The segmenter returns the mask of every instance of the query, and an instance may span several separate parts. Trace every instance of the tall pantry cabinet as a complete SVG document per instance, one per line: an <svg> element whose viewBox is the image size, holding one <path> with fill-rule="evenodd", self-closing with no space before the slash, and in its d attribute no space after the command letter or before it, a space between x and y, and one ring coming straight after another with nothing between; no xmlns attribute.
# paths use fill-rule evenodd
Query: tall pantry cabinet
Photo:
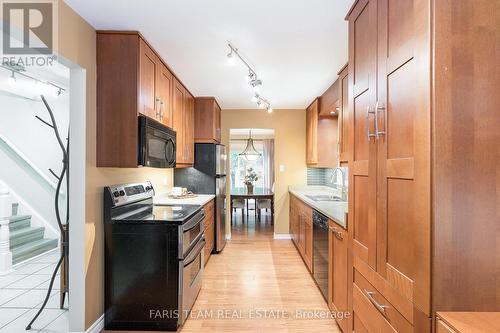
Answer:
<svg viewBox="0 0 500 333"><path fill-rule="evenodd" d="M491 218L498 220L494 213L499 194L492 186L468 188L461 176L476 176L470 182L500 178L495 172L498 154L487 155L488 146L472 145L467 139L493 145L498 143L499 136L494 129L500 122L497 116L492 123L484 122L484 117L493 118L490 112L500 113L479 97L492 100L495 95L492 89L494 76L489 76L485 70L494 68L494 54L479 48L481 32L494 43L495 28L498 37L498 26L488 12L495 12L495 5L488 1L372 0L357 0L347 16L349 27L349 148L352 158L350 162L349 220L352 251L352 286L350 304L353 314L349 329L356 332L430 332L435 311L500 311L500 297L490 298L488 307L474 294L478 291L496 290L500 277L490 277L488 272L500 269L499 243L495 240L500 235ZM476 210L478 215L466 214L467 218L453 213L453 209L463 209L471 204ZM494 258L474 259L473 251L486 256L488 244ZM480 88L492 90L489 96ZM465 246L472 253L461 253ZM482 110L471 101L482 104ZM462 159L468 159L471 163L463 164ZM430 286L442 286L439 291ZM468 102L466 108L459 101ZM455 165L463 165L462 172ZM484 275L476 274L479 269Z"/></svg>

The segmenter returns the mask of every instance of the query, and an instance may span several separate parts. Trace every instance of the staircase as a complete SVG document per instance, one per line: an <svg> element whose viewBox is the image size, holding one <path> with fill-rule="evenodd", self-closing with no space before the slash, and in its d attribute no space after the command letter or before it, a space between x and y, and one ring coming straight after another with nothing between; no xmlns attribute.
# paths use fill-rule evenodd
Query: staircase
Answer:
<svg viewBox="0 0 500 333"><path fill-rule="evenodd" d="M14 215L9 218L10 242L10 250L12 253L12 263L16 264L58 247L58 239L48 239L44 238L45 231L45 227L31 227L31 215Z"/></svg>

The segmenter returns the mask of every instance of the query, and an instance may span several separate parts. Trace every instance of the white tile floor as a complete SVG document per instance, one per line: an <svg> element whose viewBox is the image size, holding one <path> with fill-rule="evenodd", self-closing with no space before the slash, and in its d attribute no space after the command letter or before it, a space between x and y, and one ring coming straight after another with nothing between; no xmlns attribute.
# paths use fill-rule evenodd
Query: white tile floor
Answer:
<svg viewBox="0 0 500 333"><path fill-rule="evenodd" d="M0 276L0 333L15 333L26 332L25 328L40 307L46 295L51 275L59 258L59 251L55 250L50 252L16 268L15 271L5 276ZM60 279L58 274L54 282L53 290L45 309L34 323L31 332L54 333L64 333L68 332L68 311L59 309L59 299Z"/></svg>

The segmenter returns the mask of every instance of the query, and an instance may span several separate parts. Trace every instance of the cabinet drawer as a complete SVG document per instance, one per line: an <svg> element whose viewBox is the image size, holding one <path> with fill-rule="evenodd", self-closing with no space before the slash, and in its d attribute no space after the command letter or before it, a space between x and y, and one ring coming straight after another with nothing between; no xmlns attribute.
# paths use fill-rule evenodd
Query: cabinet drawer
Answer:
<svg viewBox="0 0 500 333"><path fill-rule="evenodd" d="M391 303L386 300L378 290L371 285L358 271L354 270L353 301L353 309L355 317L359 321L358 326L363 326L367 332L387 332L410 333L414 332L412 324L405 319L394 307ZM361 333L364 330L360 329Z"/></svg>

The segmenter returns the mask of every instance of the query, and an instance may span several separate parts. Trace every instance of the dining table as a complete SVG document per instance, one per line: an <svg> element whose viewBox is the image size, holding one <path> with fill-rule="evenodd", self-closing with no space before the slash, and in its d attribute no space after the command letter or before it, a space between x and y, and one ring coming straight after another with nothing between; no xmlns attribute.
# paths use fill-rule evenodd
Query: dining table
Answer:
<svg viewBox="0 0 500 333"><path fill-rule="evenodd" d="M274 225L274 193L271 189L262 187L254 187L252 191L248 191L248 187L235 187L231 189L230 195L231 207L232 207L233 200L238 199L243 199L247 202L253 199L256 203L258 199L267 199L271 201L271 224Z"/></svg>

